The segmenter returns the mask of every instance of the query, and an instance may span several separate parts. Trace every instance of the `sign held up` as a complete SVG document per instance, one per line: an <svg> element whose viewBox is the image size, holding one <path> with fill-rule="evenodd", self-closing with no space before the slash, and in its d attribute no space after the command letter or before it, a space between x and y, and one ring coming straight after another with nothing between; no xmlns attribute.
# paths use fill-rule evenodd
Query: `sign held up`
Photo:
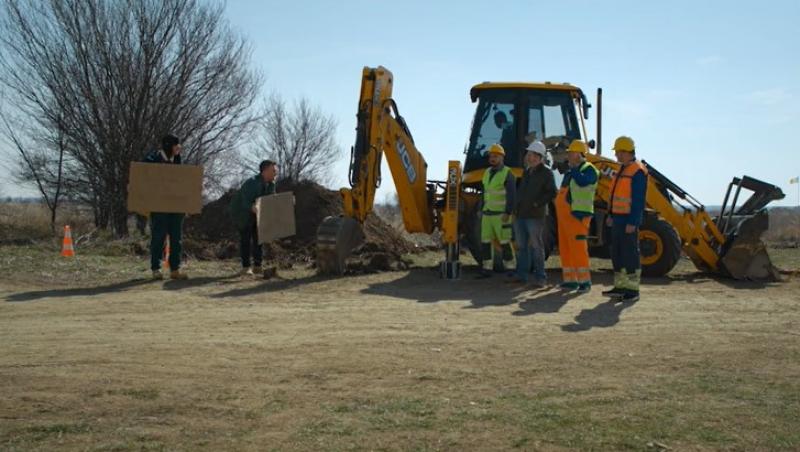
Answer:
<svg viewBox="0 0 800 452"><path fill-rule="evenodd" d="M203 170L202 166L136 162L132 162L130 166L127 203L128 211L147 216L152 212L169 213L199 214L202 209L202 190Z"/></svg>

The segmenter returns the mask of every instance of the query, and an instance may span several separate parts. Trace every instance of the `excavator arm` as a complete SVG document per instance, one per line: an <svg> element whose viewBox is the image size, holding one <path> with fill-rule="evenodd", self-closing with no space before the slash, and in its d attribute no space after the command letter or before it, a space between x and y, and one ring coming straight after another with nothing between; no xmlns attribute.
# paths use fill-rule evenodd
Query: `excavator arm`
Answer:
<svg viewBox="0 0 800 452"><path fill-rule="evenodd" d="M435 188L427 179L427 164L415 145L413 138L392 97L393 76L389 70L383 67L373 68L364 67L363 71L357 117L356 142L352 149L349 178L350 188L340 189L343 202L343 216L326 218L318 230L317 243L317 262L320 273L343 273L345 259L364 239L362 227L373 207L375 194L381 180L381 158L385 155L397 190L399 203L406 230L410 232L431 233L436 226Z"/></svg>

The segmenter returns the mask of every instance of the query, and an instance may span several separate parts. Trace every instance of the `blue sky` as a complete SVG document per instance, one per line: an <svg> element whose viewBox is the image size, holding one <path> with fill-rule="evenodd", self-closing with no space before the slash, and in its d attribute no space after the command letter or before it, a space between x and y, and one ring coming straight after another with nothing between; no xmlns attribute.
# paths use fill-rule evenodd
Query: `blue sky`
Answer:
<svg viewBox="0 0 800 452"><path fill-rule="evenodd" d="M225 11L234 29L250 38L254 48L253 60L266 77L265 92L275 91L288 100L305 97L338 119L342 162L332 169L340 186L346 183L348 153L353 141L361 67L383 65L395 73L394 97L429 165L428 177L442 180L448 159L461 159L475 105L469 101L469 87L482 81L566 81L580 86L592 98L597 87L604 88L604 148L620 133L636 139L638 154L706 204L720 204L730 177L745 174L782 186L788 197L780 204L797 204L797 186L787 182L800 173L794 131L800 121L800 4L797 0L734 4L728 1L616 2L549 2L527 1L484 2L268 1L229 0ZM394 191L387 168L378 201ZM590 111L590 136L594 137L594 110ZM12 190L6 183L0 193Z"/></svg>
<svg viewBox="0 0 800 452"><path fill-rule="evenodd" d="M640 155L707 204L720 204L728 182L735 175L747 174L783 186L789 203L797 203L796 189L787 182L800 171L791 130L800 122L800 1L751 2L734 6L734 2L542 2L534 1L478 2L256 1L230 0L227 9L231 24L251 38L255 48L254 59L267 77L266 88L289 98L305 96L339 119L339 141L343 149L342 162L335 170L341 185L346 181L348 151L354 140L355 115L362 66L384 65L395 75L394 97L428 163L428 177L443 179L448 159L461 159L475 105L468 100L469 87L481 81L567 81L582 87L591 97L598 86L604 89L604 139L606 149L615 135L628 134L635 138ZM387 168L378 200L393 191Z"/></svg>

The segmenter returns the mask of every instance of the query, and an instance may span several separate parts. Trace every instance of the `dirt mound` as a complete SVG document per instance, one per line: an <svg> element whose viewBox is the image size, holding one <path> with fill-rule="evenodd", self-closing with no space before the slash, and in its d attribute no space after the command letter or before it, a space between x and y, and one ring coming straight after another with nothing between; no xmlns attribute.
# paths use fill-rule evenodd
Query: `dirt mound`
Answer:
<svg viewBox="0 0 800 452"><path fill-rule="evenodd" d="M311 182L293 183L281 180L276 188L278 192L292 191L295 195L296 233L294 237L278 241L265 245L265 260L273 262L284 268L299 263L313 264L316 235L317 229L325 217L342 213L341 198L338 192L330 190ZM185 248L187 253L201 259L224 259L238 256L238 233L232 222L228 208L236 190L231 190L216 200L207 204L199 215L188 217L185 223ZM365 223L364 230L366 238L365 244L354 251L355 258L351 270L355 272L364 272L406 268L407 264L402 258L403 254L414 252L417 248L402 236L400 232L373 213Z"/></svg>

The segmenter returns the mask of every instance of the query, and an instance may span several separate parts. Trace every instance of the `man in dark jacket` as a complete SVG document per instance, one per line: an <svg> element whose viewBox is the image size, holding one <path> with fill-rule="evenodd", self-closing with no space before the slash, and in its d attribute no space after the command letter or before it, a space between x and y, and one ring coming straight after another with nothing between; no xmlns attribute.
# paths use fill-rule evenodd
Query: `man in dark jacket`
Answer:
<svg viewBox="0 0 800 452"><path fill-rule="evenodd" d="M526 168L519 183L516 193L514 212L514 226L515 238L518 250L515 282L526 283L532 266L534 278L533 285L542 286L548 284L544 268L544 254L543 232L547 224L548 205L555 197L557 192L553 172L543 164L546 152L545 145L539 141L535 141L528 146L525 161Z"/></svg>
<svg viewBox="0 0 800 452"><path fill-rule="evenodd" d="M160 269L166 237L169 236L170 253L168 262L171 270L170 279L188 279L187 275L180 271L182 250L182 226L184 218L184 213L151 212L150 216L151 224L151 238L150 249L152 274L154 279L164 279ZM145 158L143 162L169 164L181 164L181 140L173 135L167 135L162 138L162 148L151 152Z"/></svg>
<svg viewBox="0 0 800 452"><path fill-rule="evenodd" d="M263 160L259 166L259 174L247 179L233 198L230 205L230 212L240 235L240 248L242 268L242 274L253 275L261 272L262 258L262 248L259 242L256 215L256 201L259 197L275 193L275 180L277 173L277 164L270 160ZM251 269L251 255L254 267Z"/></svg>

